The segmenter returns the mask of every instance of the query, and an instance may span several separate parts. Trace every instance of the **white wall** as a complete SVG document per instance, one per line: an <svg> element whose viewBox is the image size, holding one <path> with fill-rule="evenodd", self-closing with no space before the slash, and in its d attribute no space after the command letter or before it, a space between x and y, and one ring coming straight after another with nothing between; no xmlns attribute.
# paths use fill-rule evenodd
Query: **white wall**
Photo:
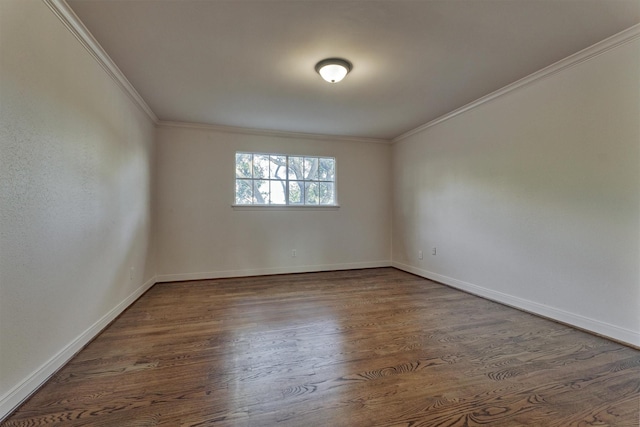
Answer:
<svg viewBox="0 0 640 427"><path fill-rule="evenodd" d="M41 0L0 0L0 419L157 279L175 280L389 265L391 258L398 267L640 346L640 146L640 41L634 41L425 130L391 146L361 142L232 133L207 128L163 126L158 130ZM233 209L233 154L239 150L330 156L337 157L339 209ZM424 250L425 260L417 260L417 250Z"/></svg>
<svg viewBox="0 0 640 427"><path fill-rule="evenodd" d="M163 126L158 129L157 164L159 193L157 208L158 232L158 280L176 280L333 269L369 267L390 264L390 145L327 139L323 140L221 132L205 128L187 128ZM337 157L337 192L340 209L253 208L234 209L235 151L251 151ZM297 258L291 258L291 249L297 249Z"/></svg>
<svg viewBox="0 0 640 427"><path fill-rule="evenodd" d="M640 39L635 40L499 97L397 142L393 147L393 260L395 266L492 298L640 346ZM424 260L417 259L417 250L424 250ZM437 255L431 255L432 247L437 247Z"/></svg>
<svg viewBox="0 0 640 427"><path fill-rule="evenodd" d="M71 356L151 282L155 271L150 246L151 171L155 130L152 122L124 93L41 0L0 0L0 366L0 419Z"/></svg>

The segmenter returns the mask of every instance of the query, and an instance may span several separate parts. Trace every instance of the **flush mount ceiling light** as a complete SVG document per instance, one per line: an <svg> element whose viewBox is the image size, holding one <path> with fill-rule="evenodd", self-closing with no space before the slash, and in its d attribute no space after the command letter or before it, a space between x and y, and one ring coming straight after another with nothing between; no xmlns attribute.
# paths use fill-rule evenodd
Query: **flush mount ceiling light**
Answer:
<svg viewBox="0 0 640 427"><path fill-rule="evenodd" d="M321 61L316 64L315 69L326 82L333 83L339 82L352 70L352 65L349 61L339 58L329 58Z"/></svg>

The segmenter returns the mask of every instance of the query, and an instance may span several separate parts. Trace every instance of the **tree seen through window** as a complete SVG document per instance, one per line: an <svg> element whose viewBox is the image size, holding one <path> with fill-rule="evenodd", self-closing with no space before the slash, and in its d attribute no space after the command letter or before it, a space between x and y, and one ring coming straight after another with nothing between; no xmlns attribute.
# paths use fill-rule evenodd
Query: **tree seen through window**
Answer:
<svg viewBox="0 0 640 427"><path fill-rule="evenodd" d="M235 203L240 205L336 205L335 188L335 159L330 157L298 156L237 152L236 157L236 178Z"/></svg>

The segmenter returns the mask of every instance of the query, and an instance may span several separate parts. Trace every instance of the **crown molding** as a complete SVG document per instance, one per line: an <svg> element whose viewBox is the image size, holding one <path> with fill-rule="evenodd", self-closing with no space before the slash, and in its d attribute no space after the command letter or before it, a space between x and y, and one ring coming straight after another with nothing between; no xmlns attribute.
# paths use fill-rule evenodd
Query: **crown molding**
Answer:
<svg viewBox="0 0 640 427"><path fill-rule="evenodd" d="M637 24L614 35L527 76L489 94L418 127L404 133L392 139L393 144L409 137L470 110L478 107L495 99L544 79L558 73L590 60L608 51L640 38L640 24Z"/></svg>
<svg viewBox="0 0 640 427"><path fill-rule="evenodd" d="M157 127L173 127L199 129L231 133L264 136L268 136L322 140L334 140L386 144L392 144L391 140L373 138L316 134L269 130L197 123L170 121L161 121L151 109L133 86L73 11L64 0L42 0L54 13L109 75L141 110L146 113Z"/></svg>
<svg viewBox="0 0 640 427"><path fill-rule="evenodd" d="M159 121L156 127L171 128L182 128L203 130L239 134L273 137L320 140L331 141L342 141L385 144L391 144L392 140L372 138L334 135L318 134L297 132L281 131L261 129L248 128L218 125L187 122L173 121Z"/></svg>
<svg viewBox="0 0 640 427"><path fill-rule="evenodd" d="M42 0L94 58L106 72L130 98L154 123L158 124L158 118L155 114L113 61L73 11L68 5L65 0Z"/></svg>
<svg viewBox="0 0 640 427"><path fill-rule="evenodd" d="M159 127L175 127L207 130L242 134L323 140L333 140L387 144L393 144L502 96L594 58L610 50L634 40L640 38L640 24L635 25L574 54L459 108L402 134L390 140L373 138L316 134L258 129L173 121L160 121L141 96L68 5L65 0L42 0L54 13L109 75L141 110Z"/></svg>

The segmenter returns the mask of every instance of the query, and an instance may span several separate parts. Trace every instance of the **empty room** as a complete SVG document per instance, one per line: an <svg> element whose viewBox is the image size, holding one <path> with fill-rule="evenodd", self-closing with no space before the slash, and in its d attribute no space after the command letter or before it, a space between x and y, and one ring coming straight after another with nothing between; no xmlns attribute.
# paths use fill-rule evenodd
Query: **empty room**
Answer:
<svg viewBox="0 0 640 427"><path fill-rule="evenodd" d="M629 0L0 0L0 426L640 426L640 1Z"/></svg>

